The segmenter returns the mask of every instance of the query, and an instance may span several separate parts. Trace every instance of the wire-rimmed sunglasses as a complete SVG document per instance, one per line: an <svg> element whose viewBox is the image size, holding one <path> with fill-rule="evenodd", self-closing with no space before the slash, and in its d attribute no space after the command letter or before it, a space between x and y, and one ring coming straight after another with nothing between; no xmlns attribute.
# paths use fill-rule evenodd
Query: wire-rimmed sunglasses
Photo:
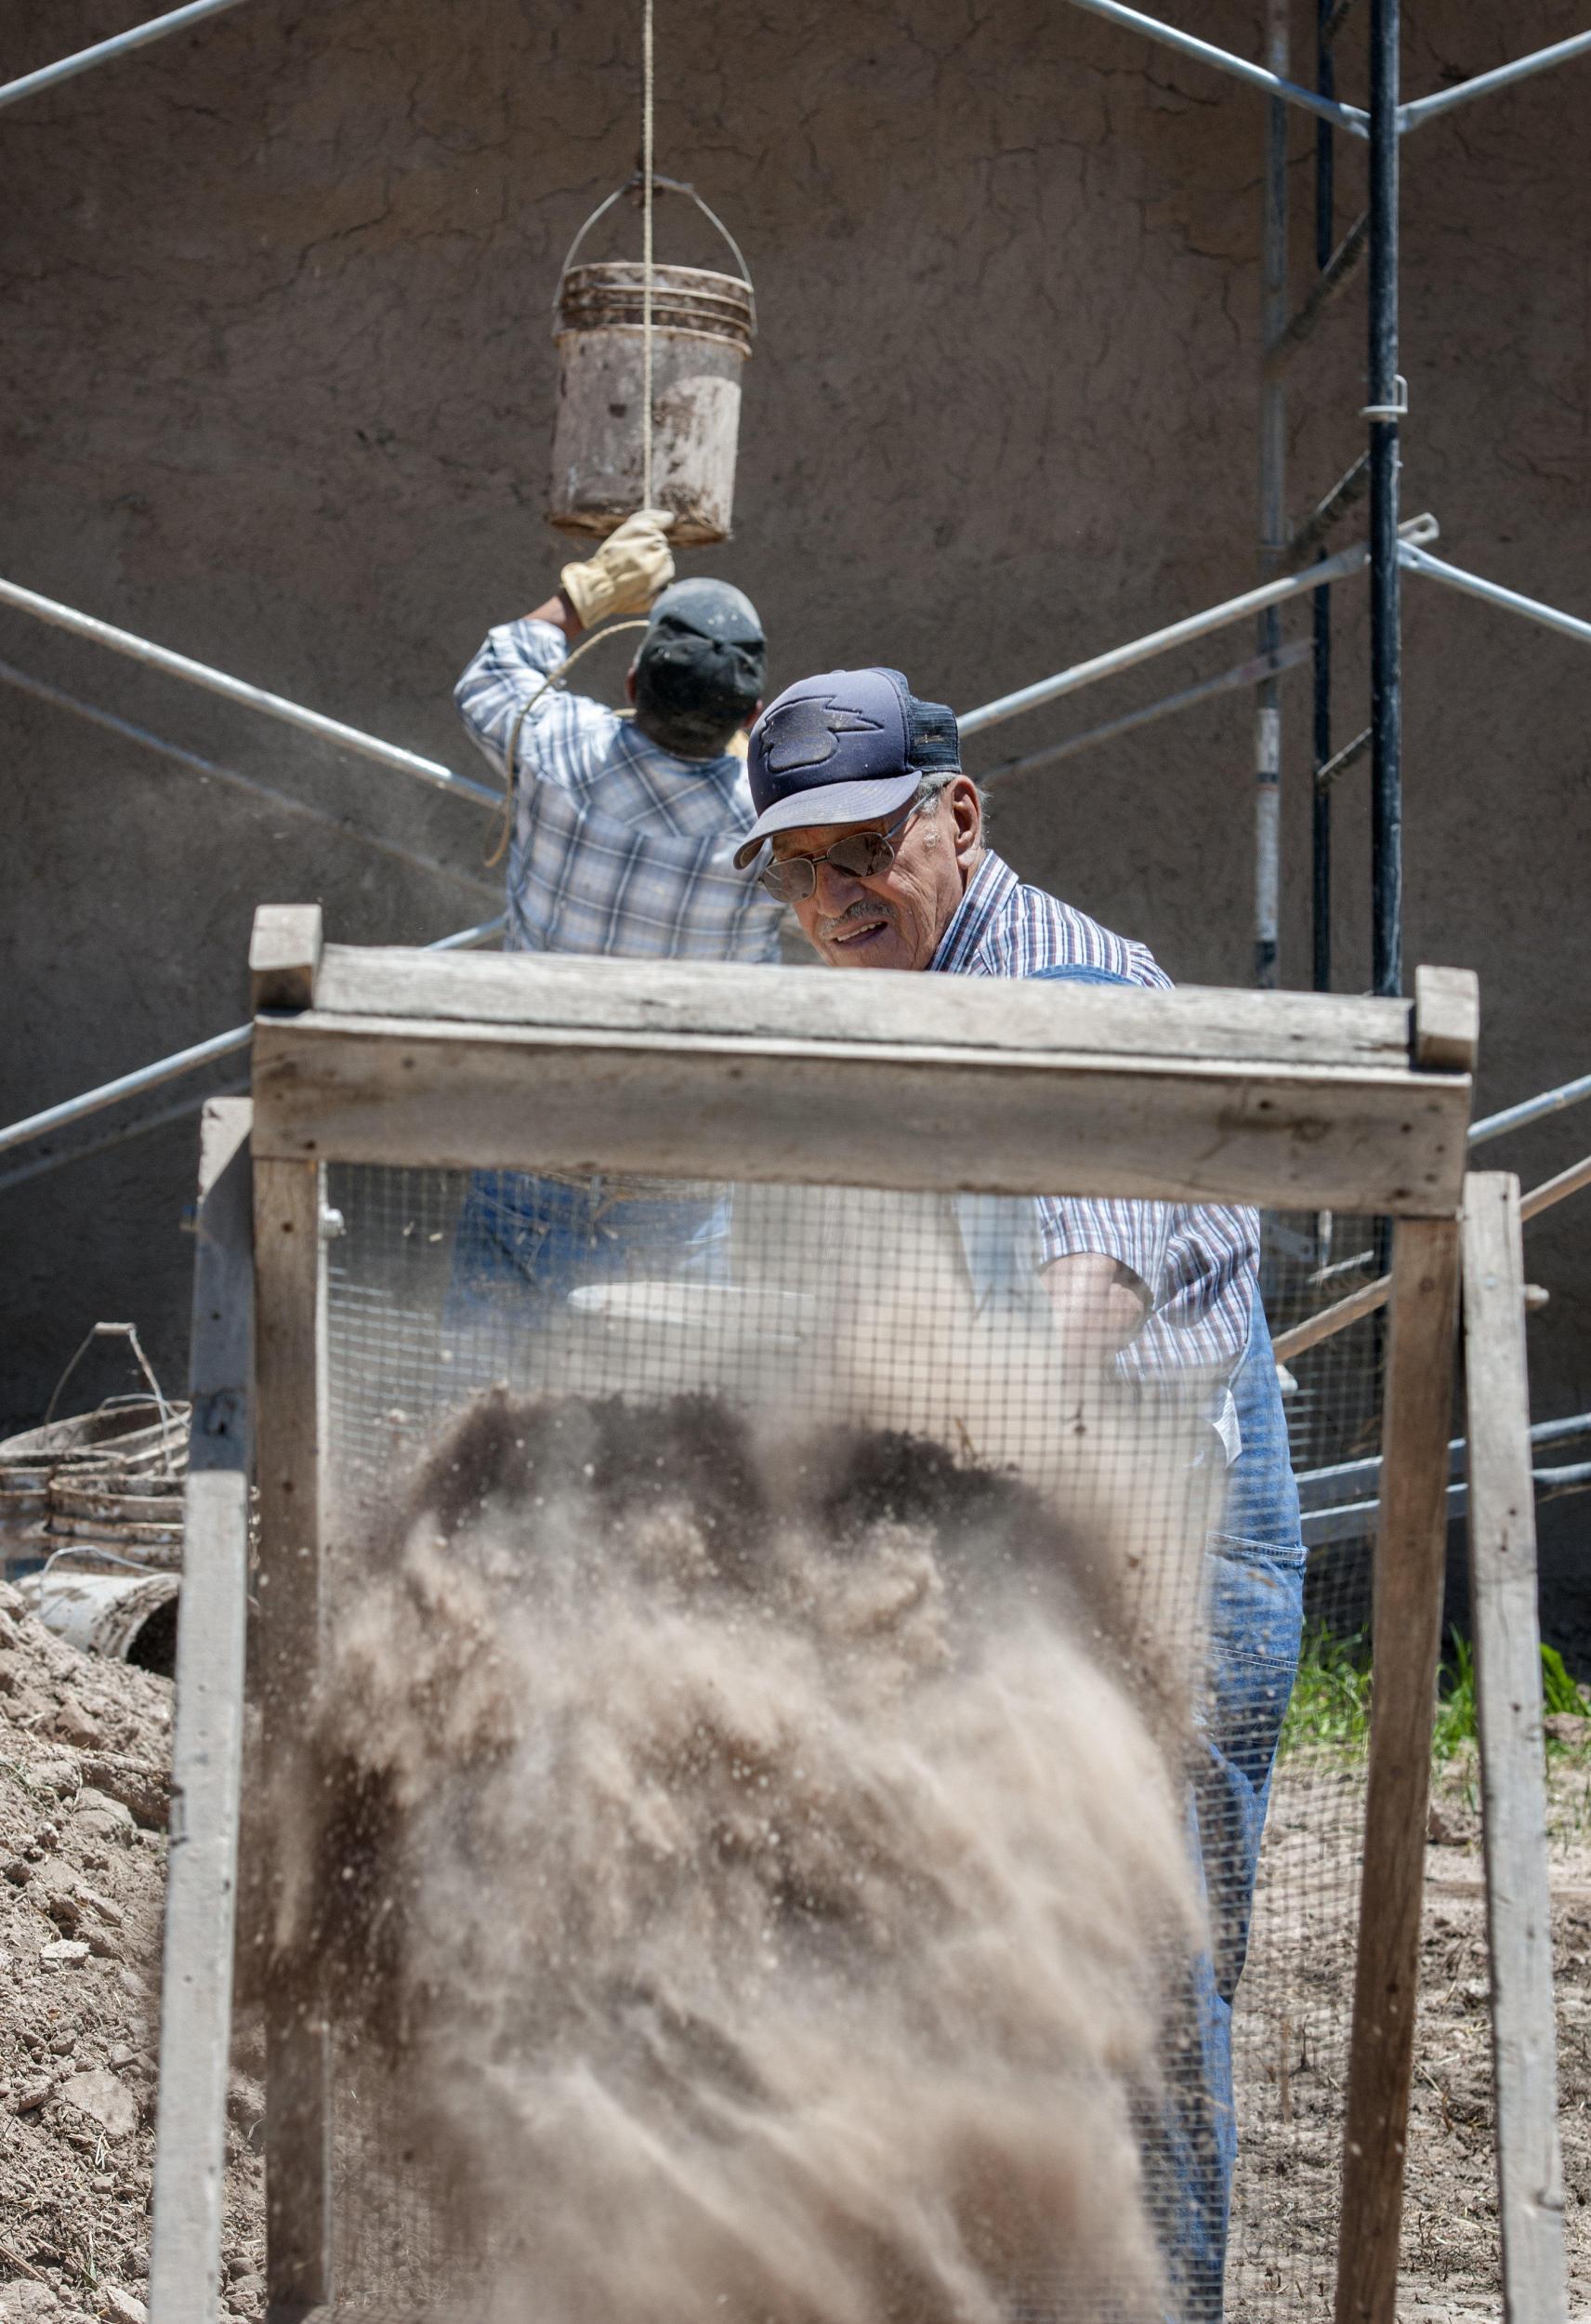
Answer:
<svg viewBox="0 0 1591 2324"><path fill-rule="evenodd" d="M770 861L757 877L767 891L781 902L793 903L809 898L816 891L818 865L825 862L846 876L861 879L878 877L894 863L904 829L927 801L920 797L913 800L892 825L882 831L847 832L820 855L799 854Z"/></svg>

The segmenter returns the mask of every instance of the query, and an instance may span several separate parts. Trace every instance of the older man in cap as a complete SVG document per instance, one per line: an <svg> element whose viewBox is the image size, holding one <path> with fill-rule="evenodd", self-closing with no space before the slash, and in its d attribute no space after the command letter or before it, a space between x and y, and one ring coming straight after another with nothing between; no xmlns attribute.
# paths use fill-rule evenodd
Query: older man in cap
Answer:
<svg viewBox="0 0 1591 2324"><path fill-rule="evenodd" d="M667 511L644 510L620 526L589 559L564 566L559 590L525 616L492 630L458 682L454 696L469 733L505 781L508 826L507 950L757 961L776 958L782 909L736 873L734 852L755 820L743 757L730 746L759 710L767 648L756 609L737 588L711 578L674 581ZM630 1181L482 1171L474 1176L457 1227L449 1319L456 1327L499 1319L510 1336L529 1318L559 1308L570 1287L632 1271L711 1275L722 1267L728 1207ZM612 616L647 617L628 675L631 719L559 683L570 650L584 629Z"/></svg>
<svg viewBox="0 0 1591 2324"><path fill-rule="evenodd" d="M1206 2324L1221 2313L1227 2217L1235 2152L1229 2031L1232 2000L1243 1961L1270 1774L1299 1644L1304 1554L1277 1375L1257 1287L1258 1221L1251 1210L1045 1197L1038 1202L1037 1260L1061 1327L1147 1389L1179 1388L1207 1399L1212 1455L1228 1464L1223 1527L1207 1540L1212 1647L1196 1798L1199 1840L1212 1916L1212 1951L1195 1981L1202 2093L1171 2107L1165 2131L1177 2183L1170 2255L1183 2317ZM767 846L759 884L792 909L818 957L831 965L990 976L1052 977L1167 989L1170 983L1146 948L1019 878L984 841L980 794L962 769L954 714L914 694L901 672L876 667L827 673L793 685L765 711L751 733L748 773L757 817L735 858L743 868ZM970 1235L966 1252L976 1279L980 1256Z"/></svg>

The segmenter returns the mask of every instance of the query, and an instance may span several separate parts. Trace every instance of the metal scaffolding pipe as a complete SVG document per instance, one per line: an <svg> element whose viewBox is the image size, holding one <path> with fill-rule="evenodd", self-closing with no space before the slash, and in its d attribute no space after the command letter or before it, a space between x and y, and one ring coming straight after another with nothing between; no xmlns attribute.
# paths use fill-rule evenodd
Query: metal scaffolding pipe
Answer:
<svg viewBox="0 0 1591 2324"><path fill-rule="evenodd" d="M1546 627L1585 642L1591 642L1591 623L1514 591L1427 555L1408 541L1400 548L1400 561L1410 570L1422 573L1478 600L1520 614Z"/></svg>
<svg viewBox="0 0 1591 2324"><path fill-rule="evenodd" d="M1332 800L1322 771L1332 758L1332 593L1329 586L1316 592L1311 604L1312 685L1311 751L1314 773L1311 794L1311 977L1314 990L1330 991L1332 979ZM1331 297L1358 263L1349 247L1358 236L1361 252L1368 244L1368 213L1349 232L1339 254L1333 247L1335 217L1335 139L1331 125L1317 121L1314 163L1314 253L1317 273L1315 290L1288 332L1301 344ZM1312 552L1322 554L1327 535L1357 497L1356 471L1350 469L1289 538L1289 562L1297 562ZM1322 95L1335 96L1335 59L1332 46L1333 0L1316 0L1316 85Z"/></svg>
<svg viewBox="0 0 1591 2324"><path fill-rule="evenodd" d="M414 870L455 881L482 894L501 892L496 883L424 855L346 818L296 798L262 781L207 759L0 660L0 681L52 706L65 709L92 724L164 758L206 780L214 780L270 804L272 810L307 820L355 839Z"/></svg>
<svg viewBox="0 0 1591 2324"><path fill-rule="evenodd" d="M1331 785L1369 749L1372 740L1372 731L1366 727L1356 736L1318 766L1315 775L1317 796L1329 798Z"/></svg>
<svg viewBox="0 0 1591 2324"><path fill-rule="evenodd" d="M1370 75L1371 92L1369 351L1371 591L1373 988L1377 995L1397 996L1402 990L1401 741L1400 549L1399 538L1400 408L1403 399L1399 373L1398 261L1399 138L1397 113L1399 77L1400 0L1372 0Z"/></svg>
<svg viewBox="0 0 1591 2324"><path fill-rule="evenodd" d="M1369 546L1361 542L1295 575L1283 576L993 701L959 717L962 736L973 734L1173 650L1182 644L1249 618L1269 605L1283 603L1362 570L1369 560ZM1407 538L1421 542L1439 536L1437 519L1427 514L1410 520L1402 532Z"/></svg>
<svg viewBox="0 0 1591 2324"><path fill-rule="evenodd" d="M438 789L474 799L495 810L502 807L502 791L456 774L443 765L388 743L1 578L0 605L7 605L217 694L262 712L375 762L419 777Z"/></svg>
<svg viewBox="0 0 1591 2324"><path fill-rule="evenodd" d="M1470 1146L1499 1137L1591 1098L1591 1073L1492 1115L1471 1126L1467 1141Z"/></svg>
<svg viewBox="0 0 1591 2324"><path fill-rule="evenodd" d="M1301 1503L1307 1509L1315 1509L1341 1499L1345 1495L1377 1486L1383 1463L1377 1455L1299 1472L1297 1480ZM1591 1411L1532 1426L1529 1432L1532 1446L1570 1442L1591 1433ZM1467 1469L1467 1438L1460 1436L1448 1440L1449 1477L1455 1480L1465 1476Z"/></svg>
<svg viewBox="0 0 1591 2324"><path fill-rule="evenodd" d="M1274 1336L1274 1353L1278 1363L1290 1363L1294 1357L1387 1306L1390 1294L1391 1278L1386 1273L1338 1301ZM1519 1215L1524 1223L1591 1184L1591 1156L1587 1156L1521 1195Z"/></svg>
<svg viewBox="0 0 1591 2324"><path fill-rule="evenodd" d="M100 1110L122 1100L150 1090L243 1050L248 1045L252 1028L245 1024L174 1053L72 1099L26 1117L0 1130L0 1152L5 1152Z"/></svg>
<svg viewBox="0 0 1591 2324"><path fill-rule="evenodd" d="M1258 65L1122 4L1122 0L1072 0L1074 5L1121 26L1136 32L1196 60L1216 67L1272 95L1309 111L1355 134L1367 134L1367 117L1360 109L1339 104Z"/></svg>
<svg viewBox="0 0 1591 2324"><path fill-rule="evenodd" d="M1591 30L1471 78L1456 86L1401 106L1398 123L1401 131L1412 129L1461 105L1591 51Z"/></svg>
<svg viewBox="0 0 1591 2324"><path fill-rule="evenodd" d="M1369 489L1369 453L1362 453L1308 514L1294 529L1288 540L1288 563L1295 567L1303 563L1321 545L1345 515L1350 512Z"/></svg>
<svg viewBox="0 0 1591 2324"><path fill-rule="evenodd" d="M253 1026L247 1023L192 1046L0 1129L0 1153L100 1111L123 1099L161 1086L248 1047ZM441 951L473 948L488 944L505 927L506 914L454 933L422 948Z"/></svg>
<svg viewBox="0 0 1591 2324"><path fill-rule="evenodd" d="M0 107L7 106L66 81L108 61L162 39L239 5L241 0L189 0L189 4L120 34L114 35L50 65L45 66L0 87Z"/></svg>
<svg viewBox="0 0 1591 2324"><path fill-rule="evenodd" d="M500 811L502 793L431 761L0 578L0 605L8 605L228 699L242 703L381 764L417 775L435 787ZM1363 569L1369 556L1368 545L1359 544L1297 575L1276 580L966 713L958 722L967 736L1106 678ZM142 731L0 664L0 676L176 757L179 753ZM1411 547L1440 537L1437 521L1426 514L1401 527L1401 539ZM243 784L253 781L184 753L183 760L218 777ZM1460 575L1457 583L1487 595L1492 587ZM1500 600L1529 611L1532 602L1500 591ZM1453 577L1453 569L1433 564L1440 577ZM1558 625L1584 627L1560 615Z"/></svg>
<svg viewBox="0 0 1591 2324"><path fill-rule="evenodd" d="M1259 654L1221 673L1047 746L998 764L977 777L981 787L1061 761L1092 746L1144 727L1172 713L1231 691L1252 686L1268 677L1283 674L1302 662L1310 649L1302 640L1280 648L1274 655Z"/></svg>
<svg viewBox="0 0 1591 2324"><path fill-rule="evenodd" d="M61 1151L48 1151L0 1173L0 1195L76 1161L90 1158L193 1116L214 1099L248 1094L250 1085L247 1076L197 1090L191 1089L166 1104Z"/></svg>
<svg viewBox="0 0 1591 2324"><path fill-rule="evenodd" d="M1368 242L1368 213L1358 219L1338 246L1318 261L1318 279L1301 307L1266 345L1266 361L1269 365L1283 362L1311 337L1322 314L1353 280L1364 259ZM1329 139L1332 131L1322 125L1321 135Z"/></svg>
<svg viewBox="0 0 1591 2324"><path fill-rule="evenodd" d="M1280 684L1273 675L1261 681L1256 694L1254 740L1255 896L1254 975L1258 988L1274 988L1280 981L1282 708ZM1268 351L1279 343L1286 327L1288 301L1288 114L1285 103L1274 95L1266 109L1260 320L1261 344ZM1273 578L1282 569L1285 551L1285 391L1282 366L1267 363L1262 369L1259 396L1258 566L1262 579ZM1289 0L1267 0L1267 57L1269 69L1281 80L1289 63ZM1256 642L1259 654L1273 658L1281 644L1281 611L1269 604L1257 616Z"/></svg>

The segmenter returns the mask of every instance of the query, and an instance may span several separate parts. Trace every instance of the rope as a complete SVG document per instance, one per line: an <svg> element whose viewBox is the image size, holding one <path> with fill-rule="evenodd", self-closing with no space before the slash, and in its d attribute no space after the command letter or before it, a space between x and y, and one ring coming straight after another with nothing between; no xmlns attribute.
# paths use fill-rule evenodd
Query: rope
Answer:
<svg viewBox="0 0 1591 2324"><path fill-rule="evenodd" d="M643 283L642 507L650 508L653 504L653 340L652 313L653 233L653 168L654 70L653 0L643 0L643 112L642 133L643 208Z"/></svg>
<svg viewBox="0 0 1591 2324"><path fill-rule="evenodd" d="M517 758L520 734L527 716L549 689L561 688L571 667L595 644L626 629L646 628L651 625L644 617L615 622L591 631L542 681L520 704L510 728L505 756L506 786L501 812L502 819L490 853L484 858L486 868L494 867L504 857L511 833Z"/></svg>

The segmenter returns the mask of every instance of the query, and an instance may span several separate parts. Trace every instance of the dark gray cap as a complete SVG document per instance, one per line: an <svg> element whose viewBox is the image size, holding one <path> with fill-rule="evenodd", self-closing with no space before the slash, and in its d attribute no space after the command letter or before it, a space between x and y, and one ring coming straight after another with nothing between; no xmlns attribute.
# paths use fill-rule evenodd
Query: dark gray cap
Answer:
<svg viewBox="0 0 1591 2324"><path fill-rule="evenodd" d="M764 649L765 638L759 616L748 597L731 584L706 577L692 577L675 582L664 589L651 607L651 623L655 630L660 625L743 647Z"/></svg>
<svg viewBox="0 0 1591 2324"><path fill-rule="evenodd" d="M760 620L751 601L734 586L704 576L672 583L656 600L636 662L637 708L653 711L675 732L700 728L706 736L748 719L762 693L766 672L766 644Z"/></svg>

